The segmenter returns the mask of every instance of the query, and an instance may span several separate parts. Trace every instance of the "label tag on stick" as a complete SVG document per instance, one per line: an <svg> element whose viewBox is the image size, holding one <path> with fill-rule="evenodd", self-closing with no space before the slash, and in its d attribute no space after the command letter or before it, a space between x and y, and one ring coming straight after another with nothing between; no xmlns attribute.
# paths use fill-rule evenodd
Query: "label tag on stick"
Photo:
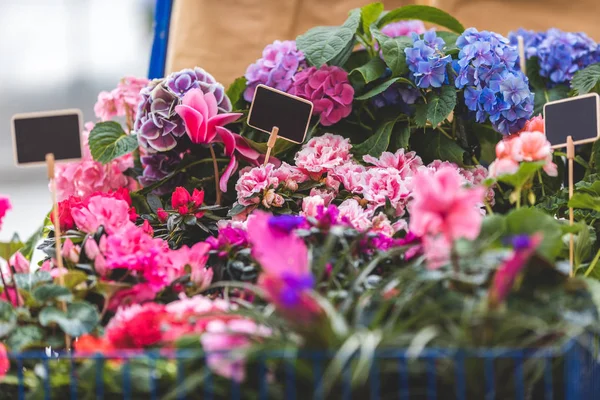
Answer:
<svg viewBox="0 0 600 400"><path fill-rule="evenodd" d="M596 141L600 136L600 97L597 93L592 93L576 97L546 103L544 107L544 119L546 136L553 148L561 148L567 146L567 137L571 135L574 145L592 142Z"/></svg>

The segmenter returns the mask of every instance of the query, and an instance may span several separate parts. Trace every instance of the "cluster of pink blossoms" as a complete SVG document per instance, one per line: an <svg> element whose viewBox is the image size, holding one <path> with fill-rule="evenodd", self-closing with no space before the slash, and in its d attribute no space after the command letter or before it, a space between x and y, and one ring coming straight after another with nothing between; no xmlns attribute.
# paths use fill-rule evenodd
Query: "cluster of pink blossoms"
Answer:
<svg viewBox="0 0 600 400"><path fill-rule="evenodd" d="M553 152L550 143L547 139L544 132L544 122L542 116L537 116L528 121L521 132L507 137L499 142L496 147L496 155L497 159L491 164L489 172L491 177L497 177L503 175L508 175L516 173L521 162L525 162L546 161L542 169L550 176L558 176L557 166L552 160L552 156Z"/></svg>
<svg viewBox="0 0 600 400"><path fill-rule="evenodd" d="M100 92L94 108L95 116L102 121L107 121L119 116L125 116L131 120L134 118L136 109L141 100L140 91L148 84L149 80L145 78L128 77L124 77L118 84L116 88L109 92L105 91Z"/></svg>
<svg viewBox="0 0 600 400"><path fill-rule="evenodd" d="M460 177L462 186L479 186L487 176L487 170L480 166L469 169L460 168L452 163L437 161L425 166L415 152L405 152L403 148L394 153L385 152L378 158L367 155L363 157L364 165L353 160L351 152L352 146L348 139L328 133L322 136L310 139L295 156L295 167L284 163L277 168L271 164L243 171L236 185L238 203L248 208L242 215L242 219L258 206L267 209L282 207L288 201L295 201L291 195L298 190L300 184L310 182L314 184L307 197L302 198L301 215L314 218L321 208L338 203L339 217L359 231L371 230L391 236L400 230L406 230L406 221L402 218L411 199L414 185L413 179L420 170L435 171L443 167L453 168ZM386 204L390 204L395 210L396 220L392 222L382 211ZM486 195L486 201L493 205L494 193L490 188Z"/></svg>

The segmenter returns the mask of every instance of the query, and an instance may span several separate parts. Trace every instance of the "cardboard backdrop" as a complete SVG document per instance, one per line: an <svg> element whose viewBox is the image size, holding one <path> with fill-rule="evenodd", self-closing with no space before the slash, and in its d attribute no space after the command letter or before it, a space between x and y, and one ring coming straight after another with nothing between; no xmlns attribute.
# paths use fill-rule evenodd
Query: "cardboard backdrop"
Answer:
<svg viewBox="0 0 600 400"><path fill-rule="evenodd" d="M373 2L368 0L174 0L166 68L166 73L200 65L226 86L239 76L243 75L247 66L261 56L262 48L277 39L282 40L294 39L298 35L315 26L341 24L345 19L349 10ZM600 8L600 0L504 0L382 0L387 10L409 4L430 4L443 9L453 15L466 27L473 26L481 30L491 30L506 35L509 31L522 27L535 30L543 30L554 27L569 31L584 31L595 40L600 40L600 26L598 19Z"/></svg>

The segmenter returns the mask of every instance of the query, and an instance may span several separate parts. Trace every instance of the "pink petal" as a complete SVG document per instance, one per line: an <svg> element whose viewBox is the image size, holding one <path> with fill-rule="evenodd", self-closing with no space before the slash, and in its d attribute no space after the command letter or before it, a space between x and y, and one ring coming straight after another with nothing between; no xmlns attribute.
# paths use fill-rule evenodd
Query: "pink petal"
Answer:
<svg viewBox="0 0 600 400"><path fill-rule="evenodd" d="M225 154L228 156L232 156L236 148L236 143L234 134L226 128L220 126L216 126L216 131L219 136L225 147Z"/></svg>
<svg viewBox="0 0 600 400"><path fill-rule="evenodd" d="M200 112L193 108L187 105L177 105L175 110L183 120L186 127L186 131L192 142L196 144L203 143L208 143L207 138L207 127L206 120Z"/></svg>
<svg viewBox="0 0 600 400"><path fill-rule="evenodd" d="M227 167L223 173L220 180L220 188L222 192L226 193L227 191L227 184L232 174L237 168L237 161L235 157L235 155L231 155L230 161Z"/></svg>
<svg viewBox="0 0 600 400"><path fill-rule="evenodd" d="M239 135L235 135L236 149L241 156L248 160L256 162L261 155L261 153L252 148L248 143L243 137Z"/></svg>
<svg viewBox="0 0 600 400"><path fill-rule="evenodd" d="M209 110L206 101L205 96L202 90L198 88L194 88L196 89L192 89L186 93L182 100L182 104L190 107L202 114L205 118L209 118Z"/></svg>
<svg viewBox="0 0 600 400"><path fill-rule="evenodd" d="M208 129L213 129L217 126L224 126L235 121L241 117L243 113L226 113L224 114L219 114L213 117L208 120Z"/></svg>
<svg viewBox="0 0 600 400"><path fill-rule="evenodd" d="M209 92L204 95L204 99L206 103L208 111L208 117L210 118L218 114L218 106L217 101L213 93Z"/></svg>

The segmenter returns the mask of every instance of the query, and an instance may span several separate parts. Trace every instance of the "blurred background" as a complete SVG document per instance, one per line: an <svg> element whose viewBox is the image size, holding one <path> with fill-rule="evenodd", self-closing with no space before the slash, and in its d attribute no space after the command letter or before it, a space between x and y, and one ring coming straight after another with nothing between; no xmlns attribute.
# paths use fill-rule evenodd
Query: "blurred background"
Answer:
<svg viewBox="0 0 600 400"><path fill-rule="evenodd" d="M152 40L153 0L0 0L0 52L3 56L0 65L0 86L2 90L0 100L0 193L10 197L13 207L5 219L0 234L0 240L8 240L16 231L24 240L42 224L51 204L45 167L18 168L14 164L9 121L14 113L74 108L81 108L86 121L94 120L93 106L100 91L114 88L121 77L128 75L143 77L147 75Z"/></svg>

